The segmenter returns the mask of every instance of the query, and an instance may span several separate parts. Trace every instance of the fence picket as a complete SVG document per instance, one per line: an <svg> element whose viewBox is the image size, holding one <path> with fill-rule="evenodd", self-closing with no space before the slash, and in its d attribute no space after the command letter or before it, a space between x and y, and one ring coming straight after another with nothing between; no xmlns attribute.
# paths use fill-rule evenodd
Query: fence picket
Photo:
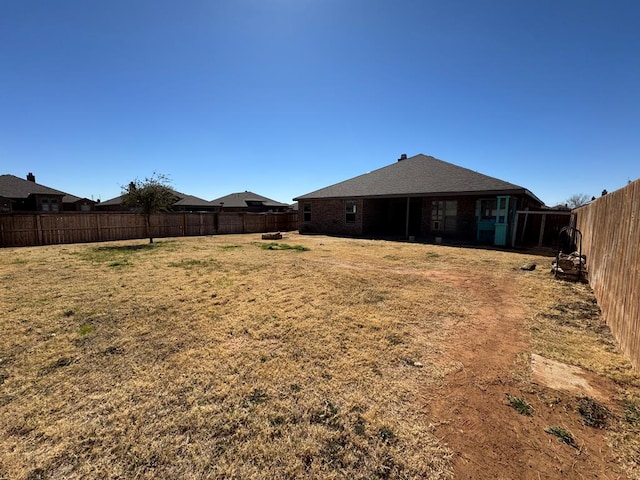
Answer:
<svg viewBox="0 0 640 480"><path fill-rule="evenodd" d="M13 247L122 240L145 238L146 234L143 217L132 213L114 212L66 212L64 213L43 213L33 214L13 213L0 215L0 247ZM196 236L204 235L267 232L268 227L276 224L281 231L290 231L298 229L298 219L297 212L276 213L181 213L152 214L153 236L159 237Z"/></svg>
<svg viewBox="0 0 640 480"><path fill-rule="evenodd" d="M623 188L604 196L576 210L577 216L577 228L583 232L583 250L587 255L587 262L589 269L589 280L603 313L603 317L624 353L628 355L636 369L640 368L640 274L640 228L638 221L640 214L640 179Z"/></svg>

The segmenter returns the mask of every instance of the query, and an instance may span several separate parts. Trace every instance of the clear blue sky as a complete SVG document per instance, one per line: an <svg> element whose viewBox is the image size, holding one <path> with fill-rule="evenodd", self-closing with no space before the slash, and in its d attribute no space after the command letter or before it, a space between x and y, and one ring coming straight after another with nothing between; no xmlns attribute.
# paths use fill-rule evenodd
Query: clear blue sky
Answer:
<svg viewBox="0 0 640 480"><path fill-rule="evenodd" d="M551 206L577 193L599 196L602 189L613 191L640 176L640 2L612 0L387 0L0 0L0 172L22 176L33 171L39 183L77 195L105 200L120 194L121 186L157 172L170 176L174 189L210 200L233 192L250 190L281 202L397 161L400 154L424 153L528 188Z"/></svg>

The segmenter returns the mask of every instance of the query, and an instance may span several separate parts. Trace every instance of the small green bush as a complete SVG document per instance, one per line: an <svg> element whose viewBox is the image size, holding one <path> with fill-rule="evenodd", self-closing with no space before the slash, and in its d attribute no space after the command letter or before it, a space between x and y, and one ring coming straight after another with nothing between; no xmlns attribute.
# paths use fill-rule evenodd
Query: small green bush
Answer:
<svg viewBox="0 0 640 480"><path fill-rule="evenodd" d="M606 428L608 424L608 418L611 414L607 408L601 405L592 398L590 397L584 397L579 399L578 404L578 411L582 417L585 425L596 428Z"/></svg>
<svg viewBox="0 0 640 480"><path fill-rule="evenodd" d="M562 442L574 448L578 449L578 446L572 434L561 426L553 426L545 428L545 432L553 435L557 437L558 441Z"/></svg>
<svg viewBox="0 0 640 480"><path fill-rule="evenodd" d="M527 401L520 397L514 397L507 393L506 397L511 407L517 410L521 415L531 416L533 412L533 408L531 406Z"/></svg>
<svg viewBox="0 0 640 480"><path fill-rule="evenodd" d="M261 249L268 250L294 250L302 252L303 251L309 251L310 249L301 245L291 245L283 243L271 242L269 243L259 244Z"/></svg>

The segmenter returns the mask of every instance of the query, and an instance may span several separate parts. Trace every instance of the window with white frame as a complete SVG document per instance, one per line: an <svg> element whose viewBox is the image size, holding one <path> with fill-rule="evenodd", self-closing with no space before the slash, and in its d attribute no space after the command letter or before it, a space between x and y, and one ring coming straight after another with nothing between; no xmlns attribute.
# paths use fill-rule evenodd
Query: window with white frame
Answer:
<svg viewBox="0 0 640 480"><path fill-rule="evenodd" d="M356 221L356 202L352 201L347 201L345 205L345 219L346 223L355 223Z"/></svg>

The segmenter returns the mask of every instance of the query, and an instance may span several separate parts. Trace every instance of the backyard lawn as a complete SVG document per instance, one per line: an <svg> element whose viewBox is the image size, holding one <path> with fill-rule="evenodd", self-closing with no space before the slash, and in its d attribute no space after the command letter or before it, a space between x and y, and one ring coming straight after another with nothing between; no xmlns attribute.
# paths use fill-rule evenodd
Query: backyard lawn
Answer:
<svg viewBox="0 0 640 480"><path fill-rule="evenodd" d="M534 254L374 240L348 239L287 233L280 242L262 241L259 235L234 235L120 242L0 249L0 479L244 479L639 478L640 469L640 377L616 348L588 286L555 280L549 273L551 258ZM531 370L537 355L583 369L582 375L590 388L549 384ZM522 271L518 266L537 262L536 271Z"/></svg>

